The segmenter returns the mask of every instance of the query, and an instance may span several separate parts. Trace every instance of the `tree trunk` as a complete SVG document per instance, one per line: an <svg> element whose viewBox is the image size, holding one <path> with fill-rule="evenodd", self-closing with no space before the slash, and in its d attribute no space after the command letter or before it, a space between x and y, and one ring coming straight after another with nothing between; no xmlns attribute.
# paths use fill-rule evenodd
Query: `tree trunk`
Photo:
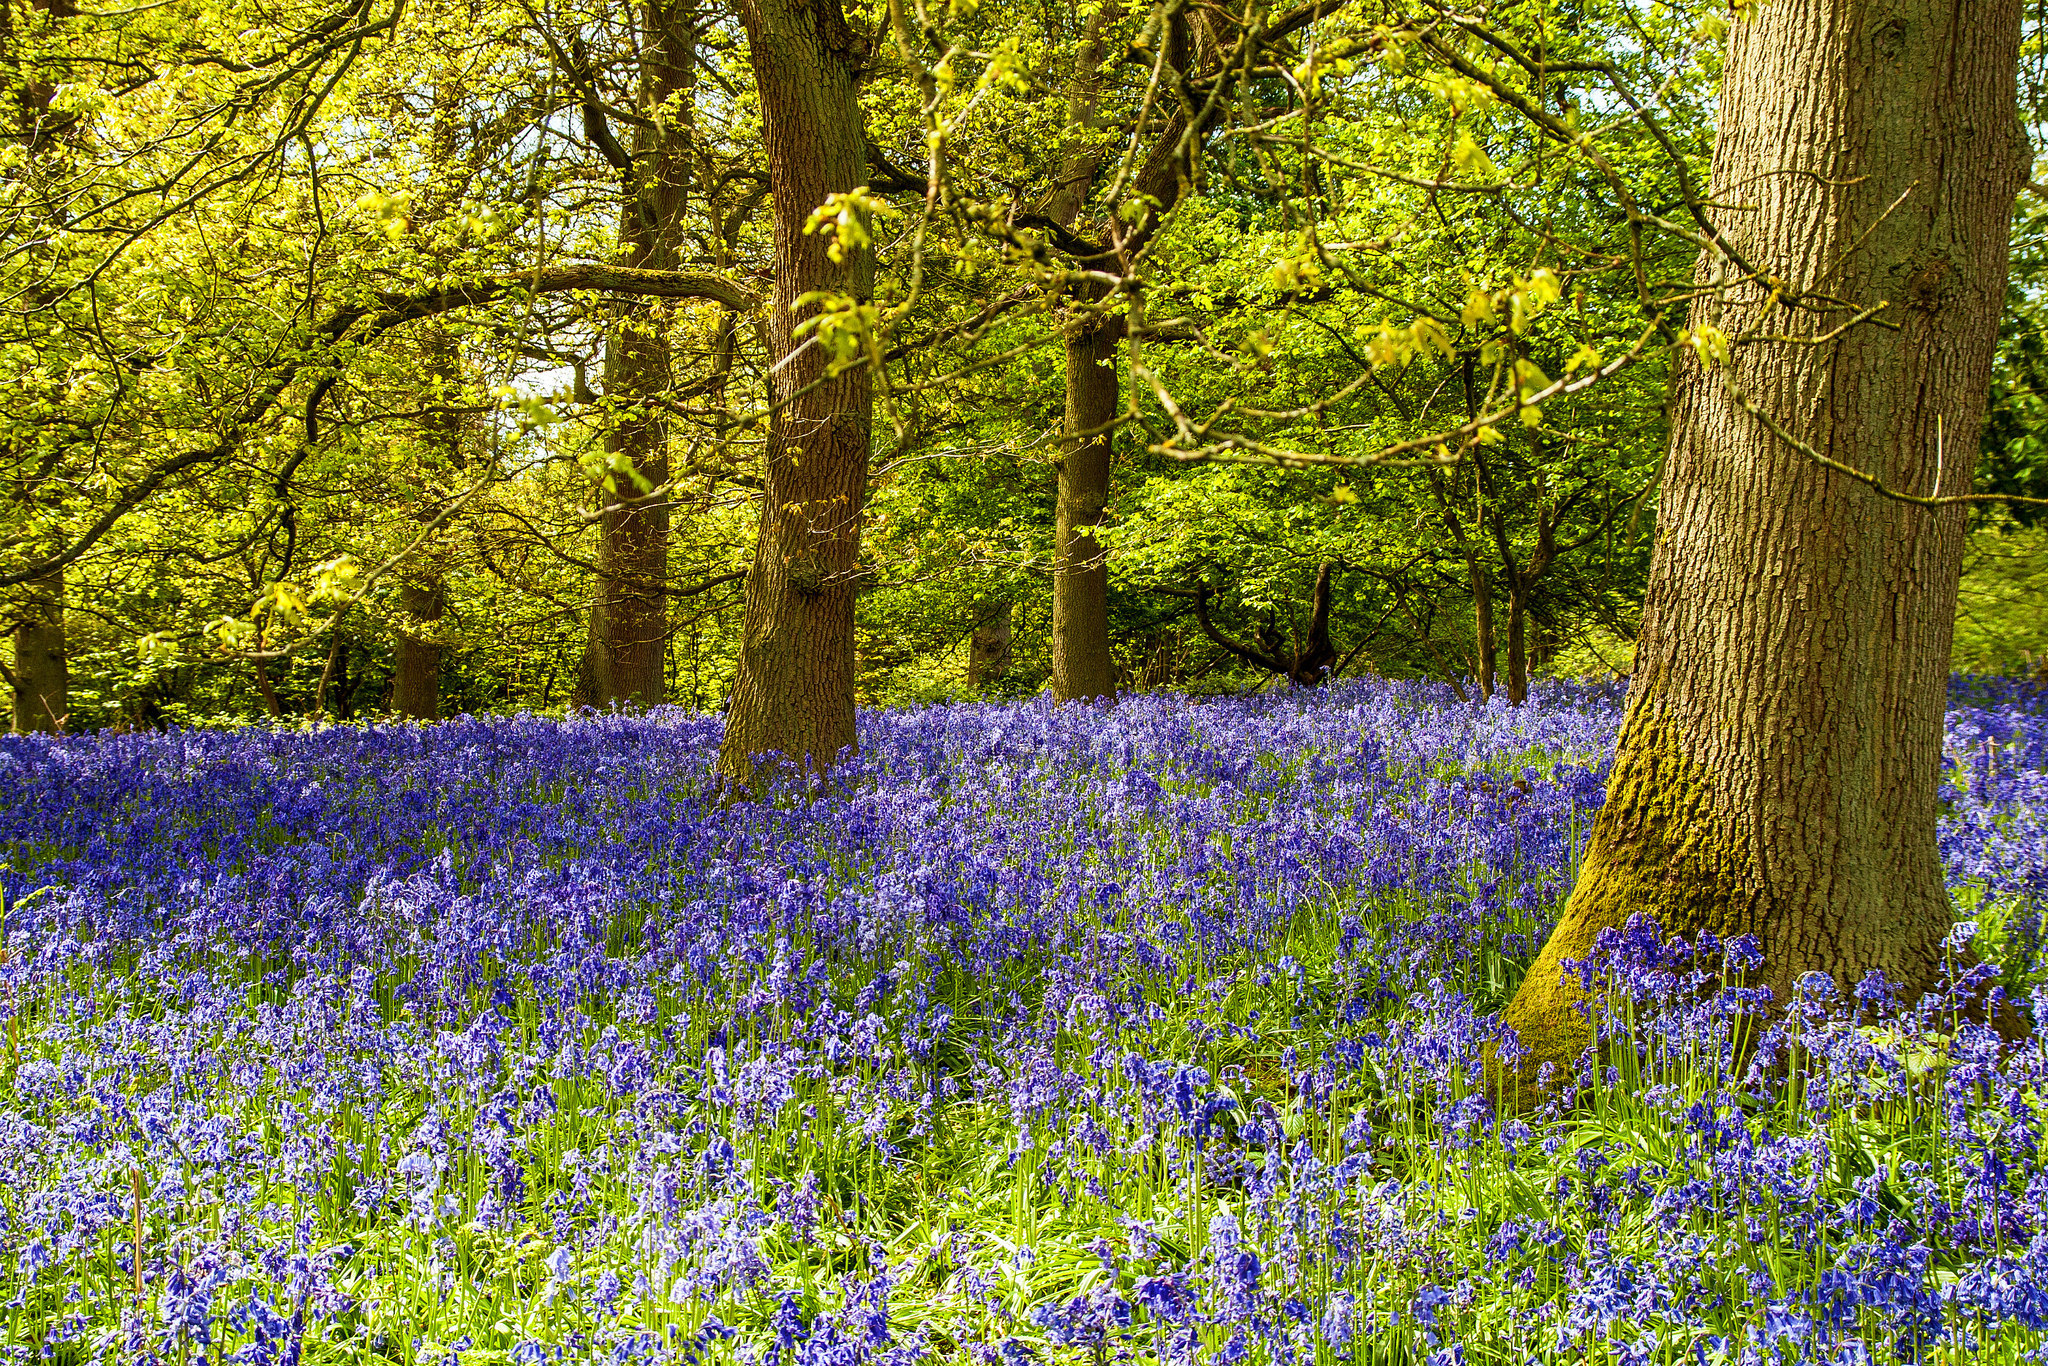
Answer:
<svg viewBox="0 0 2048 1366"><path fill-rule="evenodd" d="M737 788L754 786L756 756L775 752L819 774L856 741L854 707L854 618L860 527L867 489L871 424L871 376L857 362L828 377L828 350L797 336L797 326L818 307L799 298L826 290L866 303L873 294L872 251L852 244L837 263L826 254L832 233L804 233L807 218L832 194L849 192L866 182L867 151L855 80L861 54L836 0L743 0L741 7L760 101L774 216L775 285L768 329L774 407L764 459L764 490L755 563L748 577L740 654L718 769Z"/></svg>
<svg viewBox="0 0 2048 1366"><path fill-rule="evenodd" d="M399 586L398 599L404 622L399 628L395 653L391 707L393 712L408 719L431 722L439 719L439 692L442 649L436 634L445 605L445 587L435 565L421 565Z"/></svg>
<svg viewBox="0 0 2048 1366"><path fill-rule="evenodd" d="M1742 408L1736 388L1785 433L1912 494L1966 492L2006 280L2008 219L2030 157L2014 113L2018 0L1883 11L1847 0L1765 5L1735 27L1723 88L1712 197L1735 249L1778 286L1744 283L1696 305L1691 325L1756 336L1719 372L1687 359L1680 374L1657 543L1629 701L1610 783L1568 907L1506 1015L1537 1063L1570 1061L1590 1039L1559 964L1587 956L1599 931L1643 911L1674 933L1755 934L1764 956L1759 978L1782 1000L1803 973L1821 972L1845 989L1879 969L1911 998L1935 982L1951 917L1936 841L1937 789L1952 619L1961 564L1964 509L1903 505L1820 465ZM1884 299L1886 327L1859 325L1827 345L1800 345ZM1813 291L1850 305L1785 306L1796 291ZM1710 256L1699 269L1709 285L1725 267Z"/></svg>
<svg viewBox="0 0 2048 1366"><path fill-rule="evenodd" d="M414 560L402 567L397 601L402 614L395 653L391 708L398 716L429 723L439 719L439 691L443 649L439 630L447 599L446 571L438 533L431 533ZM444 328L432 325L422 335L422 363L428 383L425 399L428 411L421 428L423 490L419 512L422 521L431 521L439 510L433 508L431 491L440 479L463 467L462 416L452 410L462 402L461 359L456 343Z"/></svg>
<svg viewBox="0 0 2048 1366"><path fill-rule="evenodd" d="M666 425L650 406L670 385L670 346L654 324L628 318L616 328L605 353L606 394L632 405L631 410L613 419L605 438L612 465L611 487L602 491L598 559L600 581L591 616L583 684L584 700L599 707L620 701L655 707L665 700L667 642L667 558L670 524Z"/></svg>
<svg viewBox="0 0 2048 1366"><path fill-rule="evenodd" d="M70 713L68 665L64 608L65 588L62 569L26 584L19 602L19 616L13 633L14 659L13 727L18 732L62 732Z"/></svg>
<svg viewBox="0 0 2048 1366"><path fill-rule="evenodd" d="M1101 322L1073 330L1067 337L1065 437L1058 470L1053 598L1053 691L1061 701L1114 697L1116 689L1107 618L1108 554L1093 532L1104 516L1108 496L1114 422L1119 404L1118 356L1121 327Z"/></svg>
<svg viewBox="0 0 2048 1366"><path fill-rule="evenodd" d="M1474 602L1475 648L1475 680L1482 700L1489 700L1495 692L1497 648L1490 575L1474 554L1467 558Z"/></svg>
<svg viewBox="0 0 2048 1366"><path fill-rule="evenodd" d="M61 732L68 724L70 711L64 570L61 566L35 575L21 583L14 629L13 727L16 732ZM18 128L25 135L16 140L32 157L43 150L53 135L54 120L47 118L57 86L32 67L20 65L12 7L0 5L0 53L23 83L11 93L18 104ZM43 489L42 477L9 490L21 513L31 513ZM47 286L40 286L31 291L24 316L33 316L50 307L53 298ZM9 464L28 470L40 464L46 474L56 463L31 458L28 450L11 450ZM62 407L60 392L45 379L43 397L54 407ZM69 8L42 4L31 6L52 13L70 13ZM40 444L31 425L31 441Z"/></svg>
<svg viewBox="0 0 2048 1366"><path fill-rule="evenodd" d="M1507 692L1510 705L1521 706L1526 702L1528 691L1527 616L1527 589L1517 575L1509 584L1507 657L1508 671Z"/></svg>
<svg viewBox="0 0 2048 1366"><path fill-rule="evenodd" d="M665 701L668 634L667 566L670 528L668 429L659 405L672 385L672 360L664 318L644 303L619 306L607 343L603 378L610 419L605 436L610 469L600 496L599 575L578 689L579 701L601 707L623 702L652 707ZM620 158L628 192L619 227L625 265L641 269L672 270L677 266L688 197L691 151L688 127L695 52L688 16L672 13L656 0L642 9L641 104L656 123L636 136L633 156ZM683 113L664 112L674 100Z"/></svg>
<svg viewBox="0 0 2048 1366"><path fill-rule="evenodd" d="M968 688L978 691L993 685L1007 673L1012 663L1013 603L1004 601L985 605L978 615L969 642Z"/></svg>
<svg viewBox="0 0 2048 1366"><path fill-rule="evenodd" d="M1114 423L1119 405L1121 321L1079 311L1069 318L1065 349L1065 421L1057 478L1052 634L1052 689L1061 701L1114 698L1116 690L1107 619L1107 554L1090 530L1099 524L1107 503ZM1054 222L1071 229L1087 205L1104 161L1103 149L1089 138L1097 125L1103 77L1104 24L1116 10L1107 5L1089 12L1068 89L1067 151L1045 213ZM1083 293L1090 302L1100 297L1100 289Z"/></svg>
<svg viewBox="0 0 2048 1366"><path fill-rule="evenodd" d="M274 720L283 718L284 712L281 700L269 675L263 659L252 660L252 672L260 696L263 701L268 715Z"/></svg>

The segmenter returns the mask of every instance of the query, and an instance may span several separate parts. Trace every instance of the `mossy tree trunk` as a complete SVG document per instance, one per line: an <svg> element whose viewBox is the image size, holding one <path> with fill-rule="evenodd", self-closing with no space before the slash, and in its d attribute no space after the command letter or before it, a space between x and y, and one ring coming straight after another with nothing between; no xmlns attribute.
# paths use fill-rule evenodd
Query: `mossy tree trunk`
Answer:
<svg viewBox="0 0 2048 1366"><path fill-rule="evenodd" d="M873 295L873 252L857 247L835 262L828 254L831 232L805 234L806 221L831 194L853 191L867 180L868 158L856 81L864 53L836 0L742 0L741 10L760 101L773 206L775 282L768 329L774 406L764 461L764 492L755 560L748 578L739 662L718 767L728 782L742 788L754 784L756 756L774 752L819 773L854 742L854 621L861 523L868 483L872 412L871 379L864 365L830 371L827 351L796 331L817 306L799 299L823 290L866 303Z"/></svg>
<svg viewBox="0 0 2048 1366"><path fill-rule="evenodd" d="M1904 505L1823 466L1768 427L1917 496L1967 491L2006 278L2009 215L2030 158L2014 112L2018 0L1935 8L1812 0L1763 6L1734 27L1724 81L1711 199L1733 247L1772 282L1741 282L1703 297L1691 321L1738 338L1731 366L1714 371L1688 359L1678 379L1659 530L1630 695L1608 792L1566 912L1506 1013L1536 1065L1573 1060L1589 1040L1561 963L1586 957L1600 931L1645 912L1673 933L1755 934L1763 950L1762 981L1783 998L1803 973L1822 972L1846 990L1876 969L1911 994L1936 981L1951 917L1936 842L1937 786L1951 629L1963 546L1964 510ZM1728 285L1735 270L1710 251L1699 267L1703 286ZM1881 325L1841 325L1882 300Z"/></svg>

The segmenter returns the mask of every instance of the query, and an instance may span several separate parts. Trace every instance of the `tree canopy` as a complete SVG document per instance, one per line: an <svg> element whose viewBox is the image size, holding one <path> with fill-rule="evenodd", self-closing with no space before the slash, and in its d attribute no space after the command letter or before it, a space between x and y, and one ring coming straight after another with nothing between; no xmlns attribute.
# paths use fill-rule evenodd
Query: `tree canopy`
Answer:
<svg viewBox="0 0 2048 1366"><path fill-rule="evenodd" d="M328 718L665 701L719 708L766 639L745 606L775 576L799 604L840 592L851 605L851 695L862 702L1313 682L1337 672L1432 676L1519 701L1536 671L1625 668L1655 541L1673 373L1754 342L1696 325L1694 302L1737 282L1694 269L1721 231L1706 183L1730 12L1725 6L1601 0L1463 10L1419 0L796 6L861 117L811 192L774 142L839 122L763 96L798 48L762 5L683 0L624 9L553 0L177 0L141 8L7 0L0 36L8 124L0 166L0 618L18 725L83 729L229 718ZM2042 497L2039 210L2023 204L1988 423L1945 437L1991 493ZM848 413L858 377L861 465L832 493L817 432ZM1998 571L2039 509L1979 510ZM2028 663L2025 596L1999 598L2001 665ZM1083 682L1057 678L1055 628L1097 655ZM1100 588L1068 601L1061 576L1090 574ZM792 542L761 526L803 508Z"/></svg>

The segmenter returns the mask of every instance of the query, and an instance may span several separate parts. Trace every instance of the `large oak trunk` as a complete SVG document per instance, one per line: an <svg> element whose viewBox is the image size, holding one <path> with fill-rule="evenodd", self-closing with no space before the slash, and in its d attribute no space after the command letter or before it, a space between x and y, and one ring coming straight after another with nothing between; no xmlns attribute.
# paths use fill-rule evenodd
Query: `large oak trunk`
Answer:
<svg viewBox="0 0 2048 1366"><path fill-rule="evenodd" d="M1122 329L1113 322L1079 323L1067 337L1065 434L1058 466L1053 597L1052 671L1054 695L1063 700L1115 697L1115 673L1107 622L1108 563L1106 549L1094 533L1107 507L1112 453L1112 428L1119 406L1119 342Z"/></svg>
<svg viewBox="0 0 2048 1366"><path fill-rule="evenodd" d="M64 728L70 712L68 664L66 644L63 573L60 569L24 585L18 601L17 623L13 631L14 665L13 727L17 732L57 732Z"/></svg>
<svg viewBox="0 0 2048 1366"><path fill-rule="evenodd" d="M1586 957L1599 931L1646 912L1672 933L1755 934L1763 952L1762 979L1782 1000L1802 974L1819 971L1847 989L1875 969L1912 994L1936 981L1951 915L1935 840L1941 729L1964 526L1962 509L1907 506L1822 466L1742 407L1742 395L1787 435L1913 495L1967 490L2005 282L2009 214L2029 158L2013 112L2019 17L2016 0L1952 7L1880 7L1840 0L1765 5L1735 29L1724 84L1712 199L1734 247L1783 290L1849 301L1792 307L1773 297L1773 284L1746 282L1697 305L1692 322L1742 339L1725 371L1687 362L1678 381L1660 522L1633 683L1608 792L1566 912L1506 1014L1537 1063L1574 1058L1589 1038L1559 964ZM1882 300L1880 320L1807 345ZM1733 270L1710 253L1700 266L1703 284L1731 279Z"/></svg>
<svg viewBox="0 0 2048 1366"><path fill-rule="evenodd" d="M756 757L774 752L819 773L854 742L854 618L860 530L868 483L871 419L871 376L858 362L831 374L826 349L796 333L816 304L798 300L814 291L829 291L864 302L872 298L873 256L866 248L849 249L837 263L827 255L832 233L805 234L806 220L831 194L853 191L866 181L867 153L855 81L858 47L835 0L745 0L741 8L760 100L774 213L775 284L769 326L774 410L764 460L764 488L755 561L748 578L741 649L719 762L720 774L741 788L754 782Z"/></svg>

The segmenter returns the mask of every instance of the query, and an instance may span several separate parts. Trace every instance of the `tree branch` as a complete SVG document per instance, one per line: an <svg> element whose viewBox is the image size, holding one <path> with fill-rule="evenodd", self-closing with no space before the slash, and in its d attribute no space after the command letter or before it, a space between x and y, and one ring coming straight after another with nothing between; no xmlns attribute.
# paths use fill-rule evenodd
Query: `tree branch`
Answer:
<svg viewBox="0 0 2048 1366"><path fill-rule="evenodd" d="M366 341L408 322L509 297L580 290L677 299L704 299L737 311L749 311L759 302L756 296L725 277L707 273L658 271L591 263L579 263L524 272L489 275L447 282L413 293L381 292L367 302L338 310L315 327L311 338L298 356L276 366L214 444L185 451L166 460L118 493L110 505L65 548L46 558L0 574L0 587L12 587L63 569L86 553L130 512L177 474L228 459L275 407L301 371L330 358L335 347L353 333Z"/></svg>

